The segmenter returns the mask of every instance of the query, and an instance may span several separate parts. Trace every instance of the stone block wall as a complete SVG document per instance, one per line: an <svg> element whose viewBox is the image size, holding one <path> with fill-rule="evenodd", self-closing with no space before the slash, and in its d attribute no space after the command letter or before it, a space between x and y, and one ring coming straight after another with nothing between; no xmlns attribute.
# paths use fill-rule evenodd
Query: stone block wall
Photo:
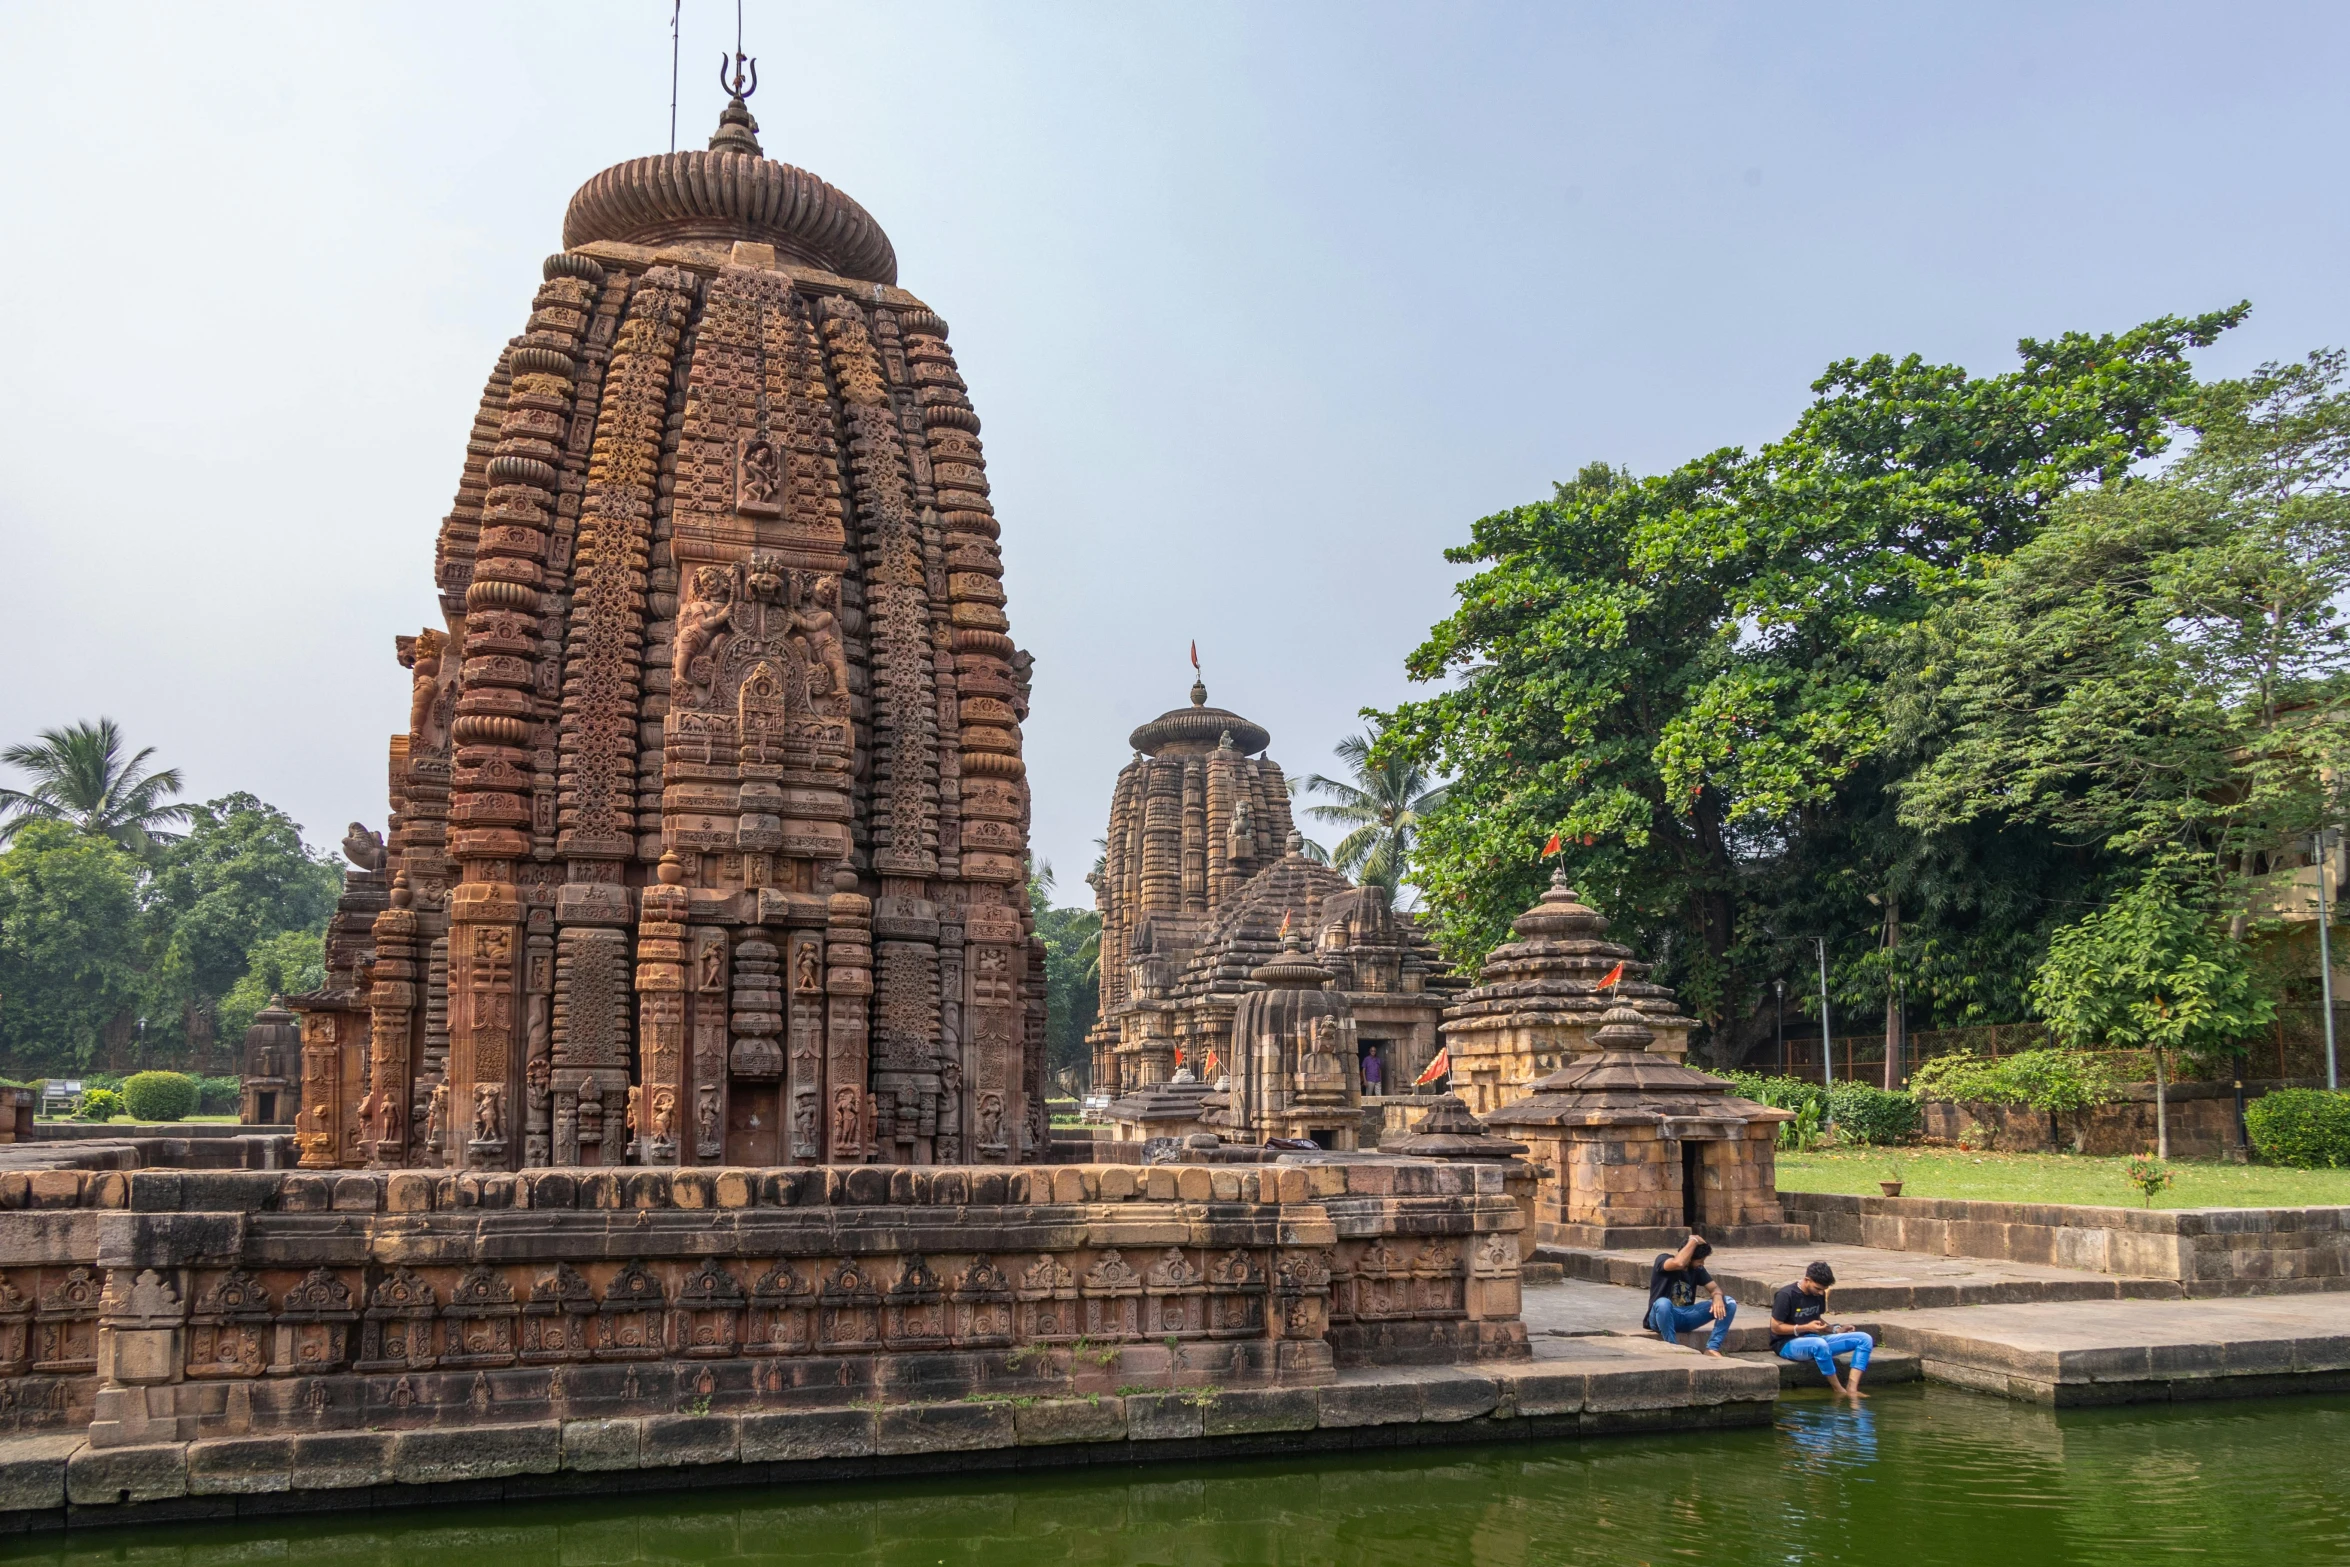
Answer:
<svg viewBox="0 0 2350 1567"><path fill-rule="evenodd" d="M2157 1144L2156 1109L2152 1084L2130 1084L2118 1100L2080 1112L2056 1115L2022 1106L1931 1100L1921 1102L1922 1131L1930 1138L2004 1152L2072 1152L2104 1156L2123 1156L2153 1151ZM2240 1156L2243 1146L2230 1083L2192 1082L2169 1086L2167 1112L2171 1153L2176 1158L2222 1159ZM2247 1102L2279 1084L2246 1082Z"/></svg>
<svg viewBox="0 0 2350 1567"><path fill-rule="evenodd" d="M1942 1255L2043 1264L2127 1277L2176 1280L2189 1295L2254 1294L2350 1288L2350 1208L2158 1210L1787 1192L1780 1195L1789 1220L1806 1223L1816 1241Z"/></svg>
<svg viewBox="0 0 2350 1567"><path fill-rule="evenodd" d="M1541 1242L1571 1246L1642 1244L1685 1235L1683 1141L1659 1135L1653 1118L1644 1123L1546 1128L1518 1126L1508 1130L1530 1143L1532 1162L1549 1168L1534 1197L1534 1227ZM1775 1179L1775 1123L1755 1123L1743 1137L1702 1139L1701 1188L1696 1206L1703 1229L1718 1239L1775 1239L1783 1225Z"/></svg>
<svg viewBox="0 0 2350 1567"><path fill-rule="evenodd" d="M136 1170L0 1172L0 1361L0 1430L86 1430L93 1449L256 1433L460 1428L526 1421L1112 1393L1126 1387L1325 1384L1342 1365L1522 1358L1516 1207L1498 1169L1398 1159L1301 1166L580 1169L501 1173Z"/></svg>

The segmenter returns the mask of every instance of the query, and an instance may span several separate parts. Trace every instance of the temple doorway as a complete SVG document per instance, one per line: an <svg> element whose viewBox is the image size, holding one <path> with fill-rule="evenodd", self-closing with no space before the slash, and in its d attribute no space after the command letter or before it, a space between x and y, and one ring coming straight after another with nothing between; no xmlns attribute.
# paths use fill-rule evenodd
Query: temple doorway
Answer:
<svg viewBox="0 0 2350 1567"><path fill-rule="evenodd" d="M1360 1064L1362 1093L1368 1097L1397 1091L1395 1077L1397 1062L1393 1042L1385 1039L1366 1038L1359 1041L1361 1053Z"/></svg>
<svg viewBox="0 0 2350 1567"><path fill-rule="evenodd" d="M1697 1229L1704 1221L1703 1184L1703 1142L1684 1140L1680 1142L1682 1177L1682 1214L1684 1226Z"/></svg>

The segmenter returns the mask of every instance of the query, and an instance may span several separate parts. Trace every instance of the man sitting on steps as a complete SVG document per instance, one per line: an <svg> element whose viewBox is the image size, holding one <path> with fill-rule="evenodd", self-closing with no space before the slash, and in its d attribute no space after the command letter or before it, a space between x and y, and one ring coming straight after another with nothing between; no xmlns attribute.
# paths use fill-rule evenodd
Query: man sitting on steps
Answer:
<svg viewBox="0 0 2350 1567"><path fill-rule="evenodd" d="M1652 1265L1648 1304L1644 1324L1668 1343L1678 1344L1680 1333L1711 1321L1712 1329L1704 1354L1718 1358L1737 1309L1702 1265L1713 1248L1694 1231L1676 1252L1658 1254ZM1710 1305L1696 1302L1700 1290L1710 1296Z"/></svg>
<svg viewBox="0 0 2350 1567"><path fill-rule="evenodd" d="M1851 1330L1849 1324L1822 1322L1828 1303L1828 1292L1836 1280L1827 1263L1816 1260L1807 1266L1803 1278L1778 1290L1774 1297L1770 1330L1779 1357L1792 1361L1811 1360L1840 1396L1862 1399L1861 1380L1873 1348L1873 1340L1868 1333ZM1850 1355L1849 1381L1839 1380L1835 1360L1842 1355Z"/></svg>

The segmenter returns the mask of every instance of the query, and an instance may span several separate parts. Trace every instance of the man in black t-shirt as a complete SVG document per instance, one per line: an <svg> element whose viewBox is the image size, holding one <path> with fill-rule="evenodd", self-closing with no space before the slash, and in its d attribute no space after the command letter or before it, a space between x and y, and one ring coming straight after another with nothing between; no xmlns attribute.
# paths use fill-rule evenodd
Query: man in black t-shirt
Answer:
<svg viewBox="0 0 2350 1567"><path fill-rule="evenodd" d="M1713 1248L1694 1231L1675 1253L1659 1253L1653 1261L1644 1324L1668 1343L1678 1344L1681 1333L1711 1321L1712 1330L1704 1353L1718 1358L1736 1310L1736 1302L1728 1300L1702 1264ZM1701 1292L1709 1298L1707 1305L1697 1302Z"/></svg>
<svg viewBox="0 0 2350 1567"><path fill-rule="evenodd" d="M1862 1398L1861 1379L1870 1359L1874 1341L1868 1333L1851 1330L1848 1324L1824 1321L1835 1274L1826 1262L1815 1261L1806 1268L1803 1278L1775 1292L1770 1328L1776 1350L1782 1359L1813 1362L1839 1395ZM1850 1356L1849 1381L1838 1378L1836 1362L1837 1356Z"/></svg>

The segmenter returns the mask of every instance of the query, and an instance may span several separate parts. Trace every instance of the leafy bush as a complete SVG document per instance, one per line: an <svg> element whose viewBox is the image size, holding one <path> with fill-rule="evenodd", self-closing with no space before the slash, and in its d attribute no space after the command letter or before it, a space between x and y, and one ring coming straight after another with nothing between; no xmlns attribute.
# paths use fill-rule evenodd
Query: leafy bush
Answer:
<svg viewBox="0 0 2350 1567"><path fill-rule="evenodd" d="M1912 1071L1911 1089L1919 1098L2028 1106L2046 1113L2071 1113L2112 1100L2120 1087L2113 1066L2099 1054L2075 1049L2044 1048L2016 1053L1993 1061L1963 1051L1928 1059Z"/></svg>
<svg viewBox="0 0 2350 1567"><path fill-rule="evenodd" d="M1926 1059L1913 1069L1909 1077L1910 1090L1922 1099L1961 1102L2007 1102L2006 1090L1998 1074L1998 1064L1971 1051L1956 1051Z"/></svg>
<svg viewBox="0 0 2350 1567"><path fill-rule="evenodd" d="M123 1084L122 1097L129 1114L136 1120L144 1122L174 1122L182 1120L194 1111L198 1102L198 1086L195 1079L183 1073L164 1071L144 1071L131 1075Z"/></svg>
<svg viewBox="0 0 2350 1567"><path fill-rule="evenodd" d="M1913 1093L1886 1090L1859 1082L1837 1082L1827 1095L1837 1132L1847 1141L1863 1144L1895 1144L1914 1140L1921 1132L1922 1118L1917 1098Z"/></svg>
<svg viewBox="0 0 2350 1567"><path fill-rule="evenodd" d="M2251 1102L2245 1109L2246 1129L2255 1154L2265 1163L2306 1168L2338 1168L2350 1165L2350 1092L2291 1088L2272 1091Z"/></svg>
<svg viewBox="0 0 2350 1567"><path fill-rule="evenodd" d="M242 1100L242 1080L235 1076L206 1076L195 1079L198 1089L198 1099L195 1113L201 1115L234 1115L240 1111Z"/></svg>
<svg viewBox="0 0 2350 1567"><path fill-rule="evenodd" d="M90 1088L84 1091L75 1112L75 1119L96 1122L109 1120L114 1116L126 1113L122 1095L114 1089Z"/></svg>

